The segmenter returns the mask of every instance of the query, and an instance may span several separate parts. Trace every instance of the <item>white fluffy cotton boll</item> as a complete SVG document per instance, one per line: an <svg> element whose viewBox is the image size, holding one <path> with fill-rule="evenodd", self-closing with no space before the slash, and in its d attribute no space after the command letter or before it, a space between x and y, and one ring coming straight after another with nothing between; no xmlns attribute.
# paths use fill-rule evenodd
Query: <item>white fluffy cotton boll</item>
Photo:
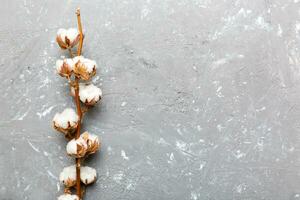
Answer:
<svg viewBox="0 0 300 200"><path fill-rule="evenodd" d="M96 70L97 66L96 62L93 60L88 59L83 57L84 56L77 56L73 58L73 62L75 63L74 70L75 75L78 77L79 77L84 80L88 80L93 76L96 74Z"/></svg>
<svg viewBox="0 0 300 200"><path fill-rule="evenodd" d="M87 185L92 183L96 181L97 175L96 171L95 169L90 167L85 166L80 168L80 173L81 181L85 184Z"/></svg>
<svg viewBox="0 0 300 200"><path fill-rule="evenodd" d="M69 141L66 148L68 156L69 155L78 158L84 157L87 151L87 144L85 140L83 138L79 137L80 138L76 139L75 138Z"/></svg>
<svg viewBox="0 0 300 200"><path fill-rule="evenodd" d="M67 108L61 113L56 113L53 119L53 124L55 129L67 135L74 132L77 129L78 123L79 118L76 112L71 108Z"/></svg>
<svg viewBox="0 0 300 200"><path fill-rule="evenodd" d="M81 84L80 87L79 92L80 100L87 105L91 105L91 106L96 104L102 97L102 93L101 89L92 84Z"/></svg>
<svg viewBox="0 0 300 200"><path fill-rule="evenodd" d="M87 132L82 133L80 137L81 137L86 141L87 145L87 152L85 153L89 154L92 154L96 152L100 147L100 143L99 139L97 135L91 134L86 131Z"/></svg>
<svg viewBox="0 0 300 200"><path fill-rule="evenodd" d="M60 196L59 195L58 200L79 200L79 197L76 195L66 194L64 194Z"/></svg>
<svg viewBox="0 0 300 200"><path fill-rule="evenodd" d="M70 77L73 71L74 65L73 59L68 59L60 60L60 59L56 61L56 67L57 73L63 77Z"/></svg>
<svg viewBox="0 0 300 200"><path fill-rule="evenodd" d="M60 174L59 177L60 182L64 184L67 187L71 187L75 185L76 183L76 166L74 165L68 167L67 168L66 166Z"/></svg>
<svg viewBox="0 0 300 200"><path fill-rule="evenodd" d="M78 44L80 37L80 35L77 29L73 28L68 28L70 29L60 29L58 30L56 40L58 44L62 49L66 49L71 48Z"/></svg>
<svg viewBox="0 0 300 200"><path fill-rule="evenodd" d="M102 99L102 90L96 86L92 84L80 83L79 86L79 95L81 102L88 106L93 106L99 101ZM71 91L71 93L74 97L75 93L74 89L72 86Z"/></svg>
<svg viewBox="0 0 300 200"><path fill-rule="evenodd" d="M76 40L76 39L80 33L79 32L76 28L69 28L66 33L67 38L71 41L72 41L72 42Z"/></svg>
<svg viewBox="0 0 300 200"><path fill-rule="evenodd" d="M69 126L73 126L77 124L78 122L78 116L74 109L70 108L66 108L62 113L56 113L53 119L54 122L59 126L65 129L69 127Z"/></svg>
<svg viewBox="0 0 300 200"><path fill-rule="evenodd" d="M95 61L84 57L85 56L77 56L73 58L74 63L80 62L85 65L85 68L86 66L88 72L92 72L93 70L97 68L97 65Z"/></svg>
<svg viewBox="0 0 300 200"><path fill-rule="evenodd" d="M67 34L67 29L61 28L59 30L58 28L57 35L58 36L63 40L61 41L65 42L65 38Z"/></svg>

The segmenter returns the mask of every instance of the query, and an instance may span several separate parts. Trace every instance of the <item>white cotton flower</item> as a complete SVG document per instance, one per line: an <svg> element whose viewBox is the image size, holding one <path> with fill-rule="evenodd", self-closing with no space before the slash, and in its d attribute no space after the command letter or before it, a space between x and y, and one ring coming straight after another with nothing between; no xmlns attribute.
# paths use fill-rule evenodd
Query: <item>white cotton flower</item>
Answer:
<svg viewBox="0 0 300 200"><path fill-rule="evenodd" d="M71 108L67 108L61 113L56 113L53 119L53 124L55 129L59 131L64 133L67 136L72 133L74 133L77 128L79 118L76 112Z"/></svg>
<svg viewBox="0 0 300 200"><path fill-rule="evenodd" d="M93 84L80 83L79 86L79 95L81 102L82 102L86 105L91 106L95 105L102 97L102 93L101 89L97 87ZM72 86L71 91L71 93L74 97L75 93L74 89Z"/></svg>
<svg viewBox="0 0 300 200"><path fill-rule="evenodd" d="M96 170L93 168L85 166L86 167L81 167L80 172L81 181L85 184L87 185L92 183L96 181L97 175Z"/></svg>
<svg viewBox="0 0 300 200"><path fill-rule="evenodd" d="M79 197L76 195L66 194L64 194L60 196L59 195L58 200L79 200Z"/></svg>
<svg viewBox="0 0 300 200"><path fill-rule="evenodd" d="M83 57L84 56L77 56L73 58L73 61L75 65L74 68L74 72L77 77L79 77L84 80L89 80L92 76L96 74L96 70L97 66L96 62L93 60L88 59Z"/></svg>
<svg viewBox="0 0 300 200"><path fill-rule="evenodd" d="M86 131L87 132L82 133L80 137L82 138L86 141L87 145L87 150L86 154L92 154L96 152L100 147L100 143L99 139L97 135L91 134Z"/></svg>
<svg viewBox="0 0 300 200"><path fill-rule="evenodd" d="M87 149L87 144L85 140L83 138L79 137L80 138L76 139L75 138L69 141L66 148L68 156L69 155L78 158L85 156Z"/></svg>
<svg viewBox="0 0 300 200"><path fill-rule="evenodd" d="M68 167L67 168L66 166L60 174L59 177L60 182L61 182L67 187L71 187L75 185L76 183L76 166L74 165Z"/></svg>
<svg viewBox="0 0 300 200"><path fill-rule="evenodd" d="M60 59L56 61L56 69L59 75L61 75L63 77L70 77L73 71L74 65L73 59L68 59L60 60Z"/></svg>
<svg viewBox="0 0 300 200"><path fill-rule="evenodd" d="M66 49L74 47L78 43L80 38L80 34L77 29L73 28L68 28L70 29L60 29L58 30L56 40L58 44L62 49Z"/></svg>

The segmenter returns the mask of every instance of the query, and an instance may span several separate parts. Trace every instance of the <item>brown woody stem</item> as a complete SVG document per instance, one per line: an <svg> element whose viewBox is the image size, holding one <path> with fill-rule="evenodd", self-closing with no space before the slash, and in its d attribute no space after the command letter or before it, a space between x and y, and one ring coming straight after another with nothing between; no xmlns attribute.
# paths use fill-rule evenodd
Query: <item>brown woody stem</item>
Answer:
<svg viewBox="0 0 300 200"><path fill-rule="evenodd" d="M79 78L77 77L75 77L75 101L77 109L77 113L79 117L77 130L76 132L75 139L77 139L80 137L80 133L82 117L82 113L80 101L79 96ZM81 185L80 174L81 159L80 158L76 158L76 192L79 199L82 199ZM76 11L78 26L80 37L79 46L77 51L77 55L80 56L81 54L83 42L83 37L81 21L80 15L80 11L79 7Z"/></svg>
<svg viewBox="0 0 300 200"><path fill-rule="evenodd" d="M75 100L77 109L77 113L79 117L77 130L76 132L75 139L78 139L80 136L81 123L82 119L82 114L80 102L79 95L79 78L76 77L75 80ZM81 162L80 158L76 158L76 186L77 196L81 199L81 190L80 173L80 168Z"/></svg>

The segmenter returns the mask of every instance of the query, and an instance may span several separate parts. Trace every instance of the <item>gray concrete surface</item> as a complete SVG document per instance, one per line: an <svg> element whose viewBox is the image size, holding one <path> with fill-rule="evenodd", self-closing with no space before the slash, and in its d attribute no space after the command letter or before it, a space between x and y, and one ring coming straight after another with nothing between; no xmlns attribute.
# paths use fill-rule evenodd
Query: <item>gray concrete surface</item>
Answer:
<svg viewBox="0 0 300 200"><path fill-rule="evenodd" d="M0 91L0 200L52 200L62 193L63 188L58 182L58 176L63 167L73 164L73 160L66 156L64 138L51 128L51 121L55 113L68 106L73 106L65 80L56 75L53 67L57 58L64 54L55 44L55 35L58 28L76 26L75 8L80 5L86 38L83 50L84 55L97 61L100 68L94 81L104 92L103 103L86 116L83 129L99 135L103 145L101 151L85 163L97 169L99 177L96 184L88 188L85 199L120 200L224 200L239 199L256 200L260 199L273 200L300 199L300 29L300 0L130 0L124 1L106 0L72 1L2 0L0 8Z"/></svg>

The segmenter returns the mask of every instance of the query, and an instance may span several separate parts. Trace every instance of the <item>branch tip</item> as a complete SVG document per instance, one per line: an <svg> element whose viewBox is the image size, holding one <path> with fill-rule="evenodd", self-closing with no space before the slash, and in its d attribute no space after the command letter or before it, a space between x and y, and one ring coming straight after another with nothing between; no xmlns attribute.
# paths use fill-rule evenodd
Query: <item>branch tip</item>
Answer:
<svg viewBox="0 0 300 200"><path fill-rule="evenodd" d="M79 6L76 10L76 15L80 15L80 9Z"/></svg>

